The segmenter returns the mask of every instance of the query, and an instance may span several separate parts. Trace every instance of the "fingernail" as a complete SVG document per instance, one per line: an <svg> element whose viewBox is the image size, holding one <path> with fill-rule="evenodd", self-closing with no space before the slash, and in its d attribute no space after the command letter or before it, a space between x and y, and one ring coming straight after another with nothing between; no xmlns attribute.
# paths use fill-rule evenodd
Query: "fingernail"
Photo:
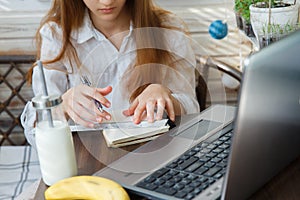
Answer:
<svg viewBox="0 0 300 200"><path fill-rule="evenodd" d="M88 125L90 128L94 128L94 124L92 123Z"/></svg>
<svg viewBox="0 0 300 200"><path fill-rule="evenodd" d="M101 117L97 117L96 119L98 122L102 122L102 118Z"/></svg>
<svg viewBox="0 0 300 200"><path fill-rule="evenodd" d="M149 118L148 121L149 123L153 123L154 121L154 119L153 118Z"/></svg>
<svg viewBox="0 0 300 200"><path fill-rule="evenodd" d="M110 120L112 118L108 115L107 115L104 117L108 120Z"/></svg>
<svg viewBox="0 0 300 200"><path fill-rule="evenodd" d="M134 119L134 123L137 124L139 124L139 120L138 119Z"/></svg>

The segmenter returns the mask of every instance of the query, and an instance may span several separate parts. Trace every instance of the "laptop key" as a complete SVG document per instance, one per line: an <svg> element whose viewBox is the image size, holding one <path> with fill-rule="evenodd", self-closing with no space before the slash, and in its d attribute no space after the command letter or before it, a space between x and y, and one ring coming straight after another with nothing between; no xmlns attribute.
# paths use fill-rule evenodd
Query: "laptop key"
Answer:
<svg viewBox="0 0 300 200"><path fill-rule="evenodd" d="M208 185L207 186L212 184L217 180L213 179L209 179L208 182L204 183Z"/></svg>
<svg viewBox="0 0 300 200"><path fill-rule="evenodd" d="M207 170L208 172L208 168L201 166L203 167L201 167L195 171L195 173L201 175L205 173Z"/></svg>
<svg viewBox="0 0 300 200"><path fill-rule="evenodd" d="M179 173L178 171L172 169L167 173L172 176L173 176L173 177Z"/></svg>
<svg viewBox="0 0 300 200"><path fill-rule="evenodd" d="M224 141L226 141L230 139L230 137L228 136L221 136L223 137L219 138L219 140Z"/></svg>
<svg viewBox="0 0 300 200"><path fill-rule="evenodd" d="M157 171L152 174L152 177L157 178L161 177L163 175L169 171L169 169L165 168L163 168Z"/></svg>
<svg viewBox="0 0 300 200"><path fill-rule="evenodd" d="M168 173L165 174L160 177L160 178L165 180L166 181L174 177L170 174Z"/></svg>
<svg viewBox="0 0 300 200"><path fill-rule="evenodd" d="M205 148L201 150L200 149L200 153L204 154L208 153L212 151L210 148Z"/></svg>
<svg viewBox="0 0 300 200"><path fill-rule="evenodd" d="M195 147L190 150L194 152L199 152L202 148L199 146L195 146Z"/></svg>
<svg viewBox="0 0 300 200"><path fill-rule="evenodd" d="M203 183L207 181L209 179L207 177L203 176L201 176L198 180Z"/></svg>
<svg viewBox="0 0 300 200"><path fill-rule="evenodd" d="M177 169L182 170L183 170L198 160L198 158L196 157L190 157L190 158L186 160L186 161L181 164L180 163L177 167Z"/></svg>
<svg viewBox="0 0 300 200"><path fill-rule="evenodd" d="M192 172L199 168L200 167L205 163L203 162L196 162L194 163L185 169L186 172Z"/></svg>
<svg viewBox="0 0 300 200"><path fill-rule="evenodd" d="M211 162L218 163L222 161L222 158L214 157L216 158L212 158L211 161Z"/></svg>
<svg viewBox="0 0 300 200"><path fill-rule="evenodd" d="M144 182L149 183L154 182L156 179L154 177L150 176L148 177L144 180Z"/></svg>
<svg viewBox="0 0 300 200"><path fill-rule="evenodd" d="M218 179L222 177L223 175L223 173L218 173L214 175L214 178Z"/></svg>
<svg viewBox="0 0 300 200"><path fill-rule="evenodd" d="M173 188L177 190L180 190L185 187L185 185L181 183L178 183L174 185Z"/></svg>
<svg viewBox="0 0 300 200"><path fill-rule="evenodd" d="M188 178L192 180L196 180L199 179L199 176L195 175L197 174L190 173L188 176Z"/></svg>
<svg viewBox="0 0 300 200"><path fill-rule="evenodd" d="M223 159L228 157L228 154L226 153L222 153L217 155L218 158L222 158Z"/></svg>
<svg viewBox="0 0 300 200"><path fill-rule="evenodd" d="M181 192L177 192L174 196L178 198L183 198L188 194L183 192L179 191Z"/></svg>
<svg viewBox="0 0 300 200"><path fill-rule="evenodd" d="M190 186L195 188L202 184L202 182L200 181L193 181L190 185Z"/></svg>
<svg viewBox="0 0 300 200"><path fill-rule="evenodd" d="M169 168L176 168L177 167L177 163L170 163L170 164L166 166Z"/></svg>
<svg viewBox="0 0 300 200"><path fill-rule="evenodd" d="M211 152L205 155L208 156L206 157L212 158L216 156L217 154L218 153Z"/></svg>
<svg viewBox="0 0 300 200"><path fill-rule="evenodd" d="M183 188L181 191L188 193L189 193L195 189L192 187L186 186L188 187Z"/></svg>
<svg viewBox="0 0 300 200"><path fill-rule="evenodd" d="M218 146L222 144L224 142L220 140L217 140L212 143Z"/></svg>
<svg viewBox="0 0 300 200"><path fill-rule="evenodd" d="M191 183L191 180L187 178L185 178L181 180L181 183L185 185L187 185Z"/></svg>
<svg viewBox="0 0 300 200"><path fill-rule="evenodd" d="M219 148L224 149L226 149L230 147L230 145L225 143L221 145L220 144Z"/></svg>
<svg viewBox="0 0 300 200"><path fill-rule="evenodd" d="M167 181L164 185L167 187L173 187L175 185L175 181Z"/></svg>
<svg viewBox="0 0 300 200"><path fill-rule="evenodd" d="M182 179L182 177L177 176L172 179L176 182L180 182Z"/></svg>
<svg viewBox="0 0 300 200"><path fill-rule="evenodd" d="M158 179L153 183L159 186L165 183L165 180L161 179Z"/></svg>
<svg viewBox="0 0 300 200"><path fill-rule="evenodd" d="M219 147L215 149L211 152L216 153L221 153L224 149L221 148Z"/></svg>
<svg viewBox="0 0 300 200"><path fill-rule="evenodd" d="M180 172L177 176L177 177L184 178L188 176L189 174L182 171L183 172Z"/></svg>
<svg viewBox="0 0 300 200"><path fill-rule="evenodd" d="M195 196L193 194L188 194L184 199L186 200L190 200L194 198Z"/></svg>
<svg viewBox="0 0 300 200"><path fill-rule="evenodd" d="M175 194L175 193L178 191L172 188L160 187L158 187L155 191L163 194L170 195L170 196Z"/></svg>
<svg viewBox="0 0 300 200"><path fill-rule="evenodd" d="M204 156L199 159L199 160L203 162L207 162L212 158Z"/></svg>
<svg viewBox="0 0 300 200"><path fill-rule="evenodd" d="M206 147L210 149L214 149L218 146L214 144L210 144Z"/></svg>
<svg viewBox="0 0 300 200"><path fill-rule="evenodd" d="M195 190L193 192L194 195L197 195L203 191L203 188L199 187L195 188Z"/></svg>
<svg viewBox="0 0 300 200"><path fill-rule="evenodd" d="M192 156L196 154L198 152L196 151L191 151L193 150L189 151L186 153L185 154L185 155L190 156Z"/></svg>
<svg viewBox="0 0 300 200"><path fill-rule="evenodd" d="M215 166L215 163L214 163L210 161L206 163L205 162L204 167L211 168Z"/></svg>
<svg viewBox="0 0 300 200"><path fill-rule="evenodd" d="M210 177L214 176L215 174L221 170L222 170L222 168L217 166L212 168L211 168L203 175Z"/></svg>
<svg viewBox="0 0 300 200"><path fill-rule="evenodd" d="M222 162L217 163L217 166L224 168L227 166L227 162L224 162L224 160L220 161Z"/></svg>
<svg viewBox="0 0 300 200"><path fill-rule="evenodd" d="M142 182L138 184L139 187L149 190L155 190L157 187L157 185L150 183L148 183Z"/></svg>

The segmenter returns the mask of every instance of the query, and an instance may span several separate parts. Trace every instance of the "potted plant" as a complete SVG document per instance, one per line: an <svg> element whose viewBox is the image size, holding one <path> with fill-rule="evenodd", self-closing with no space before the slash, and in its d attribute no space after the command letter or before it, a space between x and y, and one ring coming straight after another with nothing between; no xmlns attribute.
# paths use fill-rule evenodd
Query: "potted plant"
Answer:
<svg viewBox="0 0 300 200"><path fill-rule="evenodd" d="M262 27L262 34L259 35L258 40L259 44L259 48L261 49L271 44L272 43L277 41L285 37L291 33L299 29L300 28L300 24L295 24L295 25L287 23L288 24L283 25L275 24L269 24L265 26Z"/></svg>
<svg viewBox="0 0 300 200"><path fill-rule="evenodd" d="M250 21L255 35L258 40L261 35L272 34L277 34L281 32L280 29L283 30L289 26L295 26L298 22L298 4L296 4L296 0L292 3L282 1L268 0L261 0L261 1L251 4L249 8L250 12Z"/></svg>
<svg viewBox="0 0 300 200"><path fill-rule="evenodd" d="M254 3L258 2L260 0L235 0L234 7L236 18L237 25L241 31L242 29L246 34L246 35L250 37L254 36L250 20L250 13L249 6Z"/></svg>

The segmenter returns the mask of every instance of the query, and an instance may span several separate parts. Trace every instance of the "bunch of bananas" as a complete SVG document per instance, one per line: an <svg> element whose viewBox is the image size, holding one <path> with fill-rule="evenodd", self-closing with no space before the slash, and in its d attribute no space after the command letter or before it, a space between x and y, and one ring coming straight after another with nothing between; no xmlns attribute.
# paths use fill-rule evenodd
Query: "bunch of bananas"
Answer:
<svg viewBox="0 0 300 200"><path fill-rule="evenodd" d="M130 199L127 193L123 187L119 184L111 180L105 178L92 176L76 176L74 177L68 178L60 181L49 187L45 192L45 199L48 200L64 200L62 199L69 200L75 199L96 200L117 200L115 199L122 200L128 200Z"/></svg>

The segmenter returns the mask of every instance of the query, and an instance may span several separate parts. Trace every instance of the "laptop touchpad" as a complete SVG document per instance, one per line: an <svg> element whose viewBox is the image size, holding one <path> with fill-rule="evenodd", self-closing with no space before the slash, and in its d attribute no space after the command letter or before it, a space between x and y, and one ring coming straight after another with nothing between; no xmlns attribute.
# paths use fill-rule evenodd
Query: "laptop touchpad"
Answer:
<svg viewBox="0 0 300 200"><path fill-rule="evenodd" d="M221 125L223 123L213 121L205 120L201 119L203 120L201 120L193 125L187 129L181 132L179 132L181 133L177 136L186 138L188 139L197 140L203 136L207 133L211 131Z"/></svg>

